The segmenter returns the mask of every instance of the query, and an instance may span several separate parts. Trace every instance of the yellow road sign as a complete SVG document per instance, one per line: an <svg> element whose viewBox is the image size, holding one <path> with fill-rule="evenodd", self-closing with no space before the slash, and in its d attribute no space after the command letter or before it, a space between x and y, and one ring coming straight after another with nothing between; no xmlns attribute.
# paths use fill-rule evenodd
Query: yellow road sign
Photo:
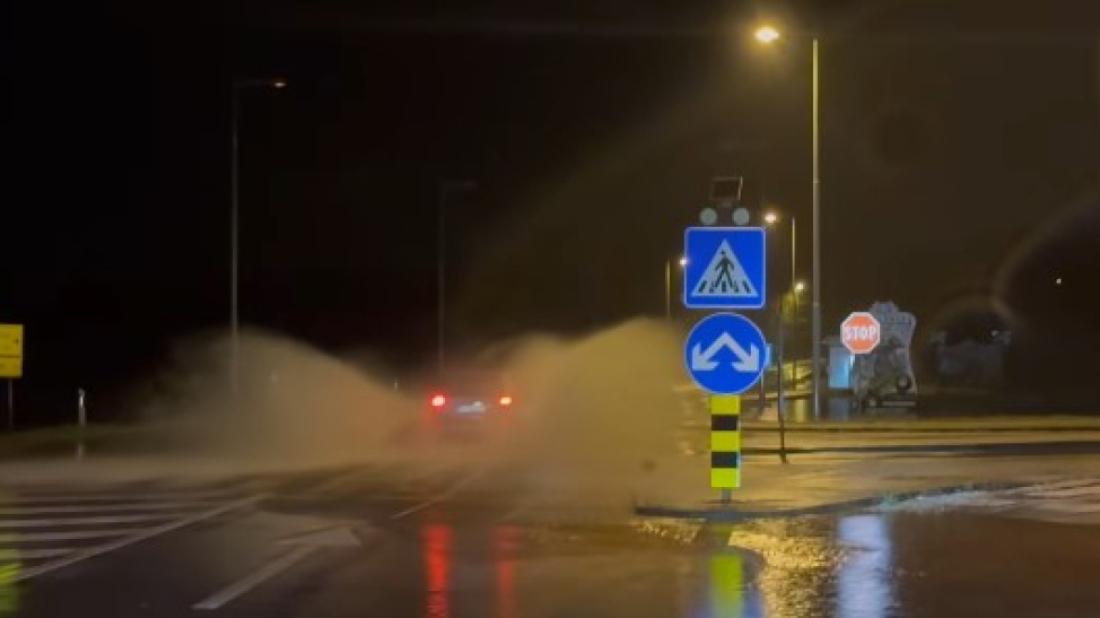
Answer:
<svg viewBox="0 0 1100 618"><path fill-rule="evenodd" d="M0 357L0 378L18 378L22 377L23 361L22 357Z"/></svg>
<svg viewBox="0 0 1100 618"><path fill-rule="evenodd" d="M24 328L22 324L0 324L0 357L21 357L23 353Z"/></svg>

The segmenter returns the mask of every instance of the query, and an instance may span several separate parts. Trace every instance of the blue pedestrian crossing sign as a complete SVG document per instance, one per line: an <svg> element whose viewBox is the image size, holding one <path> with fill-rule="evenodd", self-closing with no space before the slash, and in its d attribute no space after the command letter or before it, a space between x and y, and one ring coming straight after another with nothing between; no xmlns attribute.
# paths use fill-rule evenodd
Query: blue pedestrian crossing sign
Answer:
<svg viewBox="0 0 1100 618"><path fill-rule="evenodd" d="M766 305L766 234L763 228L736 227L726 228L703 227L690 227L685 231L685 249L684 304L687 308L704 309L760 309Z"/></svg>
<svg viewBox="0 0 1100 618"><path fill-rule="evenodd" d="M760 379L769 363L768 346L762 333L752 321L740 315L732 313L715 313L701 320L688 335L685 346L685 364L694 381L704 390L721 395L734 395L743 393L753 387Z"/></svg>

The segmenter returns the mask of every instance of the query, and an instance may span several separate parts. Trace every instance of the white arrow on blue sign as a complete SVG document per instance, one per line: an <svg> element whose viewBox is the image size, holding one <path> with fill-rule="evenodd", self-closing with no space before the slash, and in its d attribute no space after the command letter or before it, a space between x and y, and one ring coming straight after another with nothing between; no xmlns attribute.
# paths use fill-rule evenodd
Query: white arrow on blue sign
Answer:
<svg viewBox="0 0 1100 618"><path fill-rule="evenodd" d="M692 227L685 230L684 304L687 308L706 309L760 309L766 305L766 231L762 228L732 228Z"/></svg>
<svg viewBox="0 0 1100 618"><path fill-rule="evenodd" d="M753 387L760 379L768 364L768 346L762 333L756 325L745 317L731 313L717 313L703 319L696 325L688 336L685 347L685 363L691 376L702 389L716 394L731 395L743 393Z"/></svg>

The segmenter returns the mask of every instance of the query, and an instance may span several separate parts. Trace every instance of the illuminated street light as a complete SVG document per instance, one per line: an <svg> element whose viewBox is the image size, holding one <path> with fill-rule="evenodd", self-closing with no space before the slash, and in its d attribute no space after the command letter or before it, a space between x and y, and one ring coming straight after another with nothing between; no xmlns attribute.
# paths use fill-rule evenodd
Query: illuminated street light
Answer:
<svg viewBox="0 0 1100 618"><path fill-rule="evenodd" d="M815 35L812 39L811 102L812 182L812 268L811 328L812 372L812 392L813 414L815 419L821 419L821 338L821 301L820 294L822 289L821 274L820 152L819 93L819 40ZM780 33L774 26L764 25L755 31L755 39L762 44L772 44L780 38Z"/></svg>
<svg viewBox="0 0 1100 618"><path fill-rule="evenodd" d="M779 217L776 213L772 212L767 212L764 217L765 224L771 226L778 222Z"/></svg>
<svg viewBox="0 0 1100 618"><path fill-rule="evenodd" d="M679 260L679 264L682 268L687 266L689 262L686 256L681 256Z"/></svg>
<svg viewBox="0 0 1100 618"><path fill-rule="evenodd" d="M761 43L766 44L770 44L778 40L781 36L780 32L775 28L769 25L764 25L757 29L754 36Z"/></svg>
<svg viewBox="0 0 1100 618"><path fill-rule="evenodd" d="M805 286L804 282L799 282L795 283L794 290L796 293L800 293L804 291L805 290Z"/></svg>

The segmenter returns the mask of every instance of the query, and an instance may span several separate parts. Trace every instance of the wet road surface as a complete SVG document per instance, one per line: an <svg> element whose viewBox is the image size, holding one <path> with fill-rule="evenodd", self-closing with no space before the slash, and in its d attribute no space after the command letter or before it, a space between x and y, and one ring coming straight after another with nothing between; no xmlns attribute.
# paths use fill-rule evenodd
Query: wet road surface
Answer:
<svg viewBox="0 0 1100 618"><path fill-rule="evenodd" d="M487 618L617 616L651 617L818 616L872 617L1099 616L1100 606L1100 518L1089 509L1100 485L1096 478L1028 491L923 504L876 512L707 526L690 522L635 519L625 504L591 511L579 503L533 501L522 480L483 470L410 477L406 471L366 466L202 485L160 482L128 485L23 487L0 496L0 559L3 563L0 616L199 616ZM1073 522L1044 516L1070 511ZM1039 507L1062 504L1061 512Z"/></svg>

